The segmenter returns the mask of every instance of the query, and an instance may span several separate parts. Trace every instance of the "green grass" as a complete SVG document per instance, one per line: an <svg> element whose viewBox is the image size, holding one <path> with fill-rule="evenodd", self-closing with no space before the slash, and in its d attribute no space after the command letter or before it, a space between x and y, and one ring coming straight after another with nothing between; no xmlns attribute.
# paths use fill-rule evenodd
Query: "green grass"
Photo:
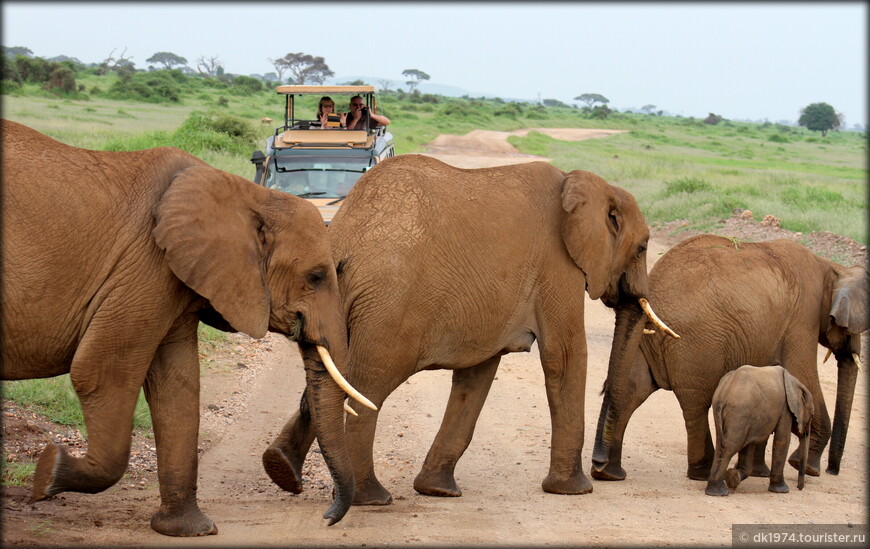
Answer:
<svg viewBox="0 0 870 549"><path fill-rule="evenodd" d="M43 379L33 379L2 382L3 392L3 397L42 415L53 422L77 428L87 437L86 428L79 401L71 382L69 374L65 374L60 376ZM140 390L134 415L133 422L134 429L138 431L147 431L151 429L151 419L147 404L144 397L144 391Z"/></svg>
<svg viewBox="0 0 870 549"><path fill-rule="evenodd" d="M24 486L29 484L35 471L36 466L36 462L8 462L4 461L2 464L2 485L7 486Z"/></svg>

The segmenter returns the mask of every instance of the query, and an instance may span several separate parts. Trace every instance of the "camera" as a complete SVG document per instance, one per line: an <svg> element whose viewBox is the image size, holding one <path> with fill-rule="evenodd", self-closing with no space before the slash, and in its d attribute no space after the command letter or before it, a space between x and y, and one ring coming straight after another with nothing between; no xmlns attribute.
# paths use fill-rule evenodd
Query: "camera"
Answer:
<svg viewBox="0 0 870 549"><path fill-rule="evenodd" d="M368 109L367 107L363 107L361 110L361 113L366 114L368 114Z"/></svg>

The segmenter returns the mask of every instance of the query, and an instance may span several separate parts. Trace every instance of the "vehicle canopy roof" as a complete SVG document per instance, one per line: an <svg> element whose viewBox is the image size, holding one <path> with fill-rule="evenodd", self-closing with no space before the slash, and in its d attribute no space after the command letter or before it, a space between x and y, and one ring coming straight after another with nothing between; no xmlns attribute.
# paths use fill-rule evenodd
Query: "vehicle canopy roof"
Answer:
<svg viewBox="0 0 870 549"><path fill-rule="evenodd" d="M281 85L276 88L278 94L286 95L290 94L294 95L311 94L327 95L332 94L348 94L352 95L359 94L372 94L376 92L374 86L368 85L334 85L326 86L320 85L316 86L302 85Z"/></svg>

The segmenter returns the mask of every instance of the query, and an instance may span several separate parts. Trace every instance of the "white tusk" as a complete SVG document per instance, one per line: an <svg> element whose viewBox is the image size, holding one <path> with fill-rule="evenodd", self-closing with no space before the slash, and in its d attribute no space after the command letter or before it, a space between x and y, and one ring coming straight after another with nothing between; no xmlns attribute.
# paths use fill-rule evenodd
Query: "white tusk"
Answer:
<svg viewBox="0 0 870 549"><path fill-rule="evenodd" d="M832 350L828 348L825 356L823 360L823 364L824 362L825 364L832 354Z"/></svg>
<svg viewBox="0 0 870 549"><path fill-rule="evenodd" d="M653 323L664 332L674 338L678 339L681 337L674 332L658 318L645 298L639 298L638 301L640 305L646 314Z"/></svg>
<svg viewBox="0 0 870 549"><path fill-rule="evenodd" d="M333 379L348 395L367 407L376 411L379 409L373 403L355 389L349 383L340 373L331 358L327 349L317 344L317 350L322 361L327 370Z"/></svg>
<svg viewBox="0 0 870 549"><path fill-rule="evenodd" d="M350 414L354 416L358 416L358 415L352 408L346 399L343 406L345 411Z"/></svg>
<svg viewBox="0 0 870 549"><path fill-rule="evenodd" d="M656 333L655 330L646 329L646 327L643 331L643 334L646 335L652 335Z"/></svg>
<svg viewBox="0 0 870 549"><path fill-rule="evenodd" d="M861 362L859 355L856 353L852 353L852 356L855 363L860 370Z"/></svg>

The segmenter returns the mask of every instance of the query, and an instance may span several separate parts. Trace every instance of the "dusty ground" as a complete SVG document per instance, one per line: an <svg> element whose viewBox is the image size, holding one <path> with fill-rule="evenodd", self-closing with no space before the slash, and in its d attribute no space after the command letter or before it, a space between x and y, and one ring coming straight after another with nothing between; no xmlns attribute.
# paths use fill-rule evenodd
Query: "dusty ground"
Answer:
<svg viewBox="0 0 870 549"><path fill-rule="evenodd" d="M549 414L537 352L505 355L478 424L475 438L456 470L463 497L434 498L417 495L411 485L438 427L450 388L449 371L424 372L412 377L387 400L381 413L375 448L376 472L395 500L386 507L354 507L340 523L327 528L320 517L330 503L331 482L315 445L306 464L306 491L297 496L281 491L268 480L259 457L298 403L304 383L301 361L293 344L272 333L262 341L231 334L229 343L209 352L203 382L199 499L201 508L215 520L220 534L198 539L167 538L153 532L147 524L159 501L152 438L136 436L130 473L113 488L98 495L67 493L33 505L27 503L28 487L4 488L2 545L63 546L376 546L399 545L451 546L542 545L731 545L731 524L754 523L819 524L867 523L867 375L862 369L840 476L808 477L804 491L795 489L796 472L787 467L786 480L793 490L784 496L767 492L765 479L748 479L727 499L703 495L704 483L685 478L685 432L676 400L670 392L656 392L634 415L626 435L624 463L629 475L625 482L595 482L592 495L557 497L539 489L549 464ZM586 332L589 347L584 462L589 465L613 328L613 313L599 303L587 300ZM81 436L4 403L4 452L9 460L30 461L47 441L57 439L84 448ZM801 239L817 252L866 261L867 250L850 239L826 233L799 236L759 222L769 212L755 212L753 219L736 211L716 232L754 241L782 237ZM443 136L434 142L430 153L463 168L535 160L505 146L505 132L476 132L458 138L454 146ZM667 248L690 234L674 223L654 229L649 252L650 267ZM836 366L820 362L820 376L831 413L836 387ZM546 130L565 140L602 136L597 130Z"/></svg>

